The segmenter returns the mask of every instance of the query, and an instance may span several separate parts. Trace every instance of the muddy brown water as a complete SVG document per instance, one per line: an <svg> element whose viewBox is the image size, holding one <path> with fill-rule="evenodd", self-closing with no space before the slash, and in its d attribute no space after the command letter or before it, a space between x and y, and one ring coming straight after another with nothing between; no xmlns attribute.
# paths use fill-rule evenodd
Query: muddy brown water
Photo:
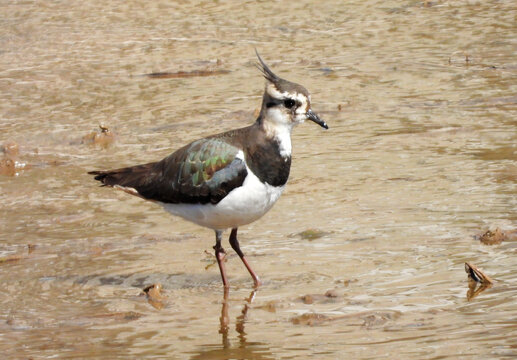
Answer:
<svg viewBox="0 0 517 360"><path fill-rule="evenodd" d="M79 2L1 2L0 45L0 144L18 143L17 170L0 175L0 353L7 359L32 358L310 359L433 358L500 358L517 355L517 241L514 236L498 245L482 245L474 235L498 228L509 233L517 228L517 9L514 1L386 1L210 2L103 2L90 0ZM98 186L85 172L157 160L197 137L250 124L260 103L264 82L254 65L254 47L280 76L302 83L312 92L313 108L330 124L327 132L309 122L294 129L292 175L283 197L263 219L240 229L241 245L265 284L256 291L238 257L230 255L227 266L232 287L226 302L212 254L213 233L168 215L156 205ZM494 285L467 301L466 261L476 265L494 280ZM115 141L101 145L83 139L103 124L115 134ZM140 292L153 283L162 283L163 307L152 306ZM164 72L175 75L151 78L141 75Z"/></svg>

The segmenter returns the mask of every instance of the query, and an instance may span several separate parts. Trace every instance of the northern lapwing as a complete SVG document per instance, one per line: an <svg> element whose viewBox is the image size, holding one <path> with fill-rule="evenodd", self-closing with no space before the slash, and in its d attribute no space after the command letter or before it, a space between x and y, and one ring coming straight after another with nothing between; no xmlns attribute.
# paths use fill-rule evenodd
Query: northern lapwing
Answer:
<svg viewBox="0 0 517 360"><path fill-rule="evenodd" d="M311 109L311 96L303 86L283 79L274 74L257 53L258 61L257 66L267 80L260 112L255 122L250 126L213 135L191 142L160 161L112 170L88 172L105 186L113 187L159 204L172 214L215 231L216 241L214 248L224 287L229 287L224 265L225 251L221 244L224 229L231 229L229 243L239 256L253 279L256 287L260 285L260 279L252 269L240 248L237 236L238 227L254 222L265 214L275 203L283 192L289 176L291 163L291 132L294 126L308 119L328 130L327 124Z"/></svg>

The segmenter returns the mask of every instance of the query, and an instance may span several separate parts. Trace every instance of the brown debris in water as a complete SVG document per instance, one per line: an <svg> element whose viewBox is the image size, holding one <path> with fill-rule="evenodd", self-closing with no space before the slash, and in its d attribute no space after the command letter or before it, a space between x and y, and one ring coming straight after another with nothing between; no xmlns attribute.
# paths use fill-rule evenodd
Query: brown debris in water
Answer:
<svg viewBox="0 0 517 360"><path fill-rule="evenodd" d="M340 294L337 289L330 289L325 292L325 294L310 294L304 295L299 298L304 304L323 303L335 303L343 300L344 297L343 294Z"/></svg>
<svg viewBox="0 0 517 360"><path fill-rule="evenodd" d="M486 289L491 287L493 284L493 280L487 275L477 267L471 263L467 262L465 264L465 270L468 275L468 283L467 300L471 300L473 299Z"/></svg>
<svg viewBox="0 0 517 360"><path fill-rule="evenodd" d="M496 245L508 240L508 236L498 228L497 228L492 232L491 230L487 230L486 232L479 236L479 238L480 242L486 245Z"/></svg>
<svg viewBox="0 0 517 360"><path fill-rule="evenodd" d="M300 297L301 301L305 304L313 304L314 302L314 296L309 294L305 295Z"/></svg>
<svg viewBox="0 0 517 360"><path fill-rule="evenodd" d="M32 244L28 244L27 246L28 252L28 254L30 254L34 252L36 250L37 246L37 245Z"/></svg>
<svg viewBox="0 0 517 360"><path fill-rule="evenodd" d="M0 149L4 155L11 157L17 157L19 154L19 145L16 143L12 141L9 141L0 147Z"/></svg>
<svg viewBox="0 0 517 360"><path fill-rule="evenodd" d="M372 311L366 311L357 313L353 313L341 315L327 315L319 313L307 313L296 316L290 319L292 323L296 325L317 326L325 323L337 321L346 321L363 327L367 329L371 329L385 324L389 321L393 321L400 317L401 313L399 311L389 310L376 310Z"/></svg>
<svg viewBox="0 0 517 360"><path fill-rule="evenodd" d="M285 303L284 305L280 300L271 300L262 305L258 305L254 307L257 309L259 309L272 313L276 313L276 310L280 308L285 307Z"/></svg>
<svg viewBox="0 0 517 360"><path fill-rule="evenodd" d="M301 315L291 318L291 322L295 325L304 325L313 326L322 324L331 320L331 318L323 314L313 313L306 313Z"/></svg>
<svg viewBox="0 0 517 360"><path fill-rule="evenodd" d="M19 175L19 171L24 169L27 165L26 163L19 161L18 157L19 155L19 145L13 141L9 141L4 144L0 146L0 152L3 154L0 158L0 175L13 176Z"/></svg>
<svg viewBox="0 0 517 360"><path fill-rule="evenodd" d="M343 111L348 107L350 107L351 103L351 102L347 100L345 103L339 103L337 106L337 111L339 112Z"/></svg>
<svg viewBox="0 0 517 360"><path fill-rule="evenodd" d="M205 69L203 70L181 71L171 72L156 72L142 75L154 79L177 78L203 77L220 75L230 73L230 71L222 69L216 70Z"/></svg>
<svg viewBox="0 0 517 360"><path fill-rule="evenodd" d="M0 265L5 264L13 263L30 258L32 253L33 253L36 248L36 245L31 244L27 244L27 254L21 253L19 253L2 257L0 257Z"/></svg>
<svg viewBox="0 0 517 360"><path fill-rule="evenodd" d="M372 329L383 325L389 321L399 316L398 315L397 313L381 312L372 312L372 313L365 316L361 318L364 322L363 322L362 326L367 329Z"/></svg>
<svg viewBox="0 0 517 360"><path fill-rule="evenodd" d="M3 264L14 263L26 258L28 256L22 255L8 255L10 256L0 257L0 265Z"/></svg>
<svg viewBox="0 0 517 360"><path fill-rule="evenodd" d="M37 249L37 245L31 244L27 244L27 254L21 253L0 257L0 265L3 264L13 263L30 258L33 256L33 252Z"/></svg>
<svg viewBox="0 0 517 360"><path fill-rule="evenodd" d="M351 279L337 280L336 283L338 284L343 283L344 288L345 287L349 287L351 283L355 283L359 281L358 280L354 278L355 279Z"/></svg>
<svg viewBox="0 0 517 360"><path fill-rule="evenodd" d="M136 312L130 311L126 312L119 312L100 314L94 315L90 317L93 318L101 318L119 320L130 321L138 319L143 315L141 314Z"/></svg>
<svg viewBox="0 0 517 360"><path fill-rule="evenodd" d="M15 168L15 164L13 160L8 158L3 157L5 158L0 159L0 175L15 176L16 172Z"/></svg>
<svg viewBox="0 0 517 360"><path fill-rule="evenodd" d="M338 293L339 292L335 289L331 289L326 291L325 296L328 298L336 298L340 296Z"/></svg>
<svg viewBox="0 0 517 360"><path fill-rule="evenodd" d="M465 265L465 270L469 277L470 278L471 278L477 282L487 284L493 284L493 280L487 275L472 263L466 262Z"/></svg>
<svg viewBox="0 0 517 360"><path fill-rule="evenodd" d="M100 132L96 131L90 133L84 136L81 140L81 144L94 145L99 146L103 148L107 148L112 145L115 141L116 137L114 133L106 126L103 124L99 124Z"/></svg>
<svg viewBox="0 0 517 360"><path fill-rule="evenodd" d="M296 236L298 236L302 238L300 239L312 241L331 234L331 232L321 230L312 228L303 231L299 233L293 234L292 233L291 237Z"/></svg>
<svg viewBox="0 0 517 360"><path fill-rule="evenodd" d="M162 285L160 283L156 283L148 286L143 289L143 293L145 293L148 303L158 310L162 309L165 305L166 297L161 293L162 289Z"/></svg>
<svg viewBox="0 0 517 360"><path fill-rule="evenodd" d="M214 253L209 251L205 249L204 252L205 257L200 261L209 263L205 266L205 270L207 270L216 265L217 265L217 261L215 256ZM229 261L228 260L229 256L228 255L224 257L223 260L225 263Z"/></svg>

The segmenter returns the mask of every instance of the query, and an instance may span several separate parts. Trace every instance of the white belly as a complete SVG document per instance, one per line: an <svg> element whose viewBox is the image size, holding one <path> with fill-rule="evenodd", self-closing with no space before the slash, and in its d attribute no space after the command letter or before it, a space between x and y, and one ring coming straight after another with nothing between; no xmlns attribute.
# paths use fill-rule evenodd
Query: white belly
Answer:
<svg viewBox="0 0 517 360"><path fill-rule="evenodd" d="M223 199L217 204L161 204L167 211L199 225L216 230L223 230L229 228L234 228L254 222L265 214L271 208L281 195L285 186L277 187L261 183L248 167L248 174L242 186L233 190Z"/></svg>

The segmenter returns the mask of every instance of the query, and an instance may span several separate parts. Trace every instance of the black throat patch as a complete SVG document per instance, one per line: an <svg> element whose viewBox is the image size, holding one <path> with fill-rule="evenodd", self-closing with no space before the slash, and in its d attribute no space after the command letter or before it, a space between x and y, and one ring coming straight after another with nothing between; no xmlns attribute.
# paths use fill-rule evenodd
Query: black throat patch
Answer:
<svg viewBox="0 0 517 360"><path fill-rule="evenodd" d="M249 145L246 150L246 163L252 171L259 179L262 183L267 183L273 186L281 186L285 185L289 177L291 162L291 156L285 157L281 157L279 144L276 140L266 139L262 139L265 141L259 141L254 144Z"/></svg>

